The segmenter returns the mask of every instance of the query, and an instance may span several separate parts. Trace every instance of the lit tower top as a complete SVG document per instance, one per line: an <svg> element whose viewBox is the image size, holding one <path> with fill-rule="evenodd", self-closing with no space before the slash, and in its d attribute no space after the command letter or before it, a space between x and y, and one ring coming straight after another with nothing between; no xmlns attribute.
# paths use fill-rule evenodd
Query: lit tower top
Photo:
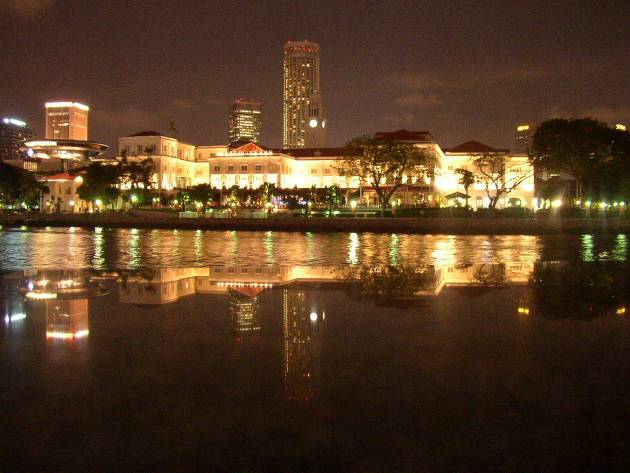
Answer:
<svg viewBox="0 0 630 473"><path fill-rule="evenodd" d="M66 139L83 141L87 141L88 137L88 119L89 107L80 103L65 101L49 102L45 104L46 112L46 128L45 139Z"/></svg>
<svg viewBox="0 0 630 473"><path fill-rule="evenodd" d="M283 98L283 148L289 148L304 147L307 124L309 101L310 97L316 92L320 92L320 46L316 43L305 41L288 41L284 46L284 62L283 66L284 78L283 87L284 91Z"/></svg>
<svg viewBox="0 0 630 473"><path fill-rule="evenodd" d="M252 99L249 100L238 97L230 107L230 114L228 128L229 144L239 141L250 141L255 143L259 142L261 130L261 103Z"/></svg>

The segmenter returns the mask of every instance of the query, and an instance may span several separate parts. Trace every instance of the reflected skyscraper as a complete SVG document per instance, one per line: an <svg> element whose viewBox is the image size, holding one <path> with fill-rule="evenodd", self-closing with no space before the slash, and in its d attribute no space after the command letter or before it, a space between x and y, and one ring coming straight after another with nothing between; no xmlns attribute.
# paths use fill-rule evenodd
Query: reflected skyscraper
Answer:
<svg viewBox="0 0 630 473"><path fill-rule="evenodd" d="M244 287L229 290L229 308L233 323L235 338L239 341L246 337L256 334L260 332L260 305L257 296L262 290L261 288Z"/></svg>
<svg viewBox="0 0 630 473"><path fill-rule="evenodd" d="M287 397L292 400L310 400L319 393L320 377L320 359L321 355L320 338L320 326L324 319L323 311L319 313L307 303L307 296L304 291L285 289L283 293L284 331L285 353L285 388L287 392Z"/></svg>
<svg viewBox="0 0 630 473"><path fill-rule="evenodd" d="M46 319L46 337L49 339L58 339L71 340L83 338L89 335L88 310L88 298L81 299L57 300L48 300L44 301L45 305Z"/></svg>

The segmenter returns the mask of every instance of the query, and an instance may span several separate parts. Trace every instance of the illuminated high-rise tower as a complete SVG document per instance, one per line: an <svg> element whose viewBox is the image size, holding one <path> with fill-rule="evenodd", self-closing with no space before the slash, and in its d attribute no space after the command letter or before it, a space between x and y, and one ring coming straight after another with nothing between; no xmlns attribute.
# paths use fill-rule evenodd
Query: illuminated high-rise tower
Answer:
<svg viewBox="0 0 630 473"><path fill-rule="evenodd" d="M516 154L527 154L531 145L532 135L533 137L533 131L531 126L527 124L523 124L516 127L514 138L513 152Z"/></svg>
<svg viewBox="0 0 630 473"><path fill-rule="evenodd" d="M261 131L261 105L259 101L239 98L235 100L230 109L229 127L228 131L229 137L229 143L233 143L239 141L250 141L258 144Z"/></svg>
<svg viewBox="0 0 630 473"><path fill-rule="evenodd" d="M320 92L320 46L316 43L305 41L288 41L284 46L284 57L283 134L283 148L297 148L305 146L306 129L308 125L309 102L314 93Z"/></svg>
<svg viewBox="0 0 630 473"><path fill-rule="evenodd" d="M45 104L46 112L46 129L45 138L51 140L74 140L87 141L88 137L88 117L89 107L85 105L75 102L49 102Z"/></svg>

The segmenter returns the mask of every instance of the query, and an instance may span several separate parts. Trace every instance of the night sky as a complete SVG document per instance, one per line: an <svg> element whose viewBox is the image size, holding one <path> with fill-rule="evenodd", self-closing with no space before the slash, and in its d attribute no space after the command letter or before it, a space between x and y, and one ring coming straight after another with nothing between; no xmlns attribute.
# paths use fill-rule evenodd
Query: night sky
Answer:
<svg viewBox="0 0 630 473"><path fill-rule="evenodd" d="M630 123L630 1L544 1L484 2L408 1L388 2L362 1L342 2L220 1L212 2L138 1L0 0L0 115L24 118L40 135L43 131L45 100L76 100L90 105L90 138L117 147L118 137L144 130L166 131L172 119L182 139L197 144L218 144L227 142L227 118L230 101L239 96L258 98L263 106L263 145L278 146L282 139L282 45L288 39L317 41L321 45L321 89L328 111L328 146L340 145L360 134L402 128L431 131L443 148L474 139L499 147L512 147L512 128L519 122L537 122L553 116L592 116L611 123Z"/></svg>

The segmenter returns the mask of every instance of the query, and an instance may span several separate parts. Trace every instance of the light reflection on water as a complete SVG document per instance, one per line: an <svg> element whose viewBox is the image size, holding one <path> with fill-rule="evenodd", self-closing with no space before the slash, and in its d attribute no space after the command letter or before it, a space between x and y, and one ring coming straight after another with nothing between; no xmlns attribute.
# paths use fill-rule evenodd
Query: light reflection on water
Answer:
<svg viewBox="0 0 630 473"><path fill-rule="evenodd" d="M483 235L429 235L336 233L326 234L309 233L127 229L84 229L73 228L20 229L4 229L0 231L0 269L16 269L29 267L46 268L137 268L145 266L196 266L259 263L270 266L276 264L299 265L389 264L394 265L495 263L499 262L528 263L553 260L610 261L626 261L628 256L628 240L626 235L560 235L546 236L512 235L497 236Z"/></svg>

